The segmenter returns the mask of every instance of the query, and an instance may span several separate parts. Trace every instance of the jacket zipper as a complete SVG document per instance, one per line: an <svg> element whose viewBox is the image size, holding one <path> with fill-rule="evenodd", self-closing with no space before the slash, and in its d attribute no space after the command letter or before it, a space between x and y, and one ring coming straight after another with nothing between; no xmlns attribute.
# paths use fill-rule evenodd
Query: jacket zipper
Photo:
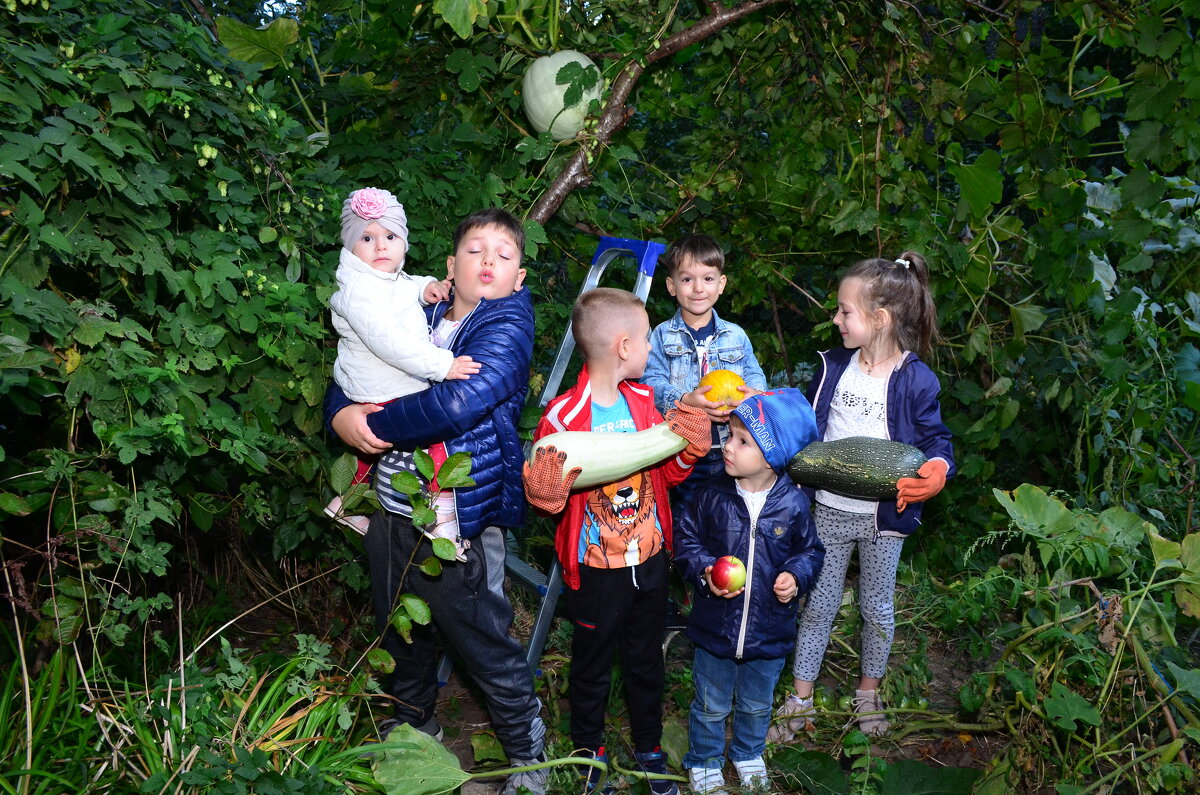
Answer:
<svg viewBox="0 0 1200 795"><path fill-rule="evenodd" d="M755 516L751 529L746 566L746 584L743 598L742 613L735 656L736 660L743 657L745 639L750 611L750 607L754 581L755 543L758 533L758 516ZM765 500L763 507L765 510Z"/></svg>

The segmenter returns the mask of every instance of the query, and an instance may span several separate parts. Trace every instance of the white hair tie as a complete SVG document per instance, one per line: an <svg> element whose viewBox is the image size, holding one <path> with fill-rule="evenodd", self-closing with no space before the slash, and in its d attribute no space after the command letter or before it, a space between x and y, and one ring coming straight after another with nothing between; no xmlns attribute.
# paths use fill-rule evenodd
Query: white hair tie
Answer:
<svg viewBox="0 0 1200 795"><path fill-rule="evenodd" d="M898 259L894 261L900 265L902 265L905 269L909 269L911 265L911 262L905 259Z"/></svg>

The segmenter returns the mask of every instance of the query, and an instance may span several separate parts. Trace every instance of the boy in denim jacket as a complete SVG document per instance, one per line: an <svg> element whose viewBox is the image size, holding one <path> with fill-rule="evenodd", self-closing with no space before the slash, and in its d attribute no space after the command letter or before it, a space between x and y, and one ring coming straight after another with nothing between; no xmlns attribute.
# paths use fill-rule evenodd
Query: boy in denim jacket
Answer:
<svg viewBox="0 0 1200 795"><path fill-rule="evenodd" d="M721 319L713 307L726 286L723 251L717 241L708 235L694 234L682 237L671 244L660 261L667 271L666 288L680 306L674 316L653 329L650 340L651 351L641 382L653 387L658 410L666 413L676 401L705 410L713 424L713 444L708 454L694 464L692 475L675 489L673 497L683 503L694 490L724 471L721 449L729 434L728 423L732 407L724 403L707 400L706 394L711 387L698 388L699 381L711 370L725 369L739 374L747 385L738 389L749 396L767 388L765 376L755 357L750 340L739 325Z"/></svg>

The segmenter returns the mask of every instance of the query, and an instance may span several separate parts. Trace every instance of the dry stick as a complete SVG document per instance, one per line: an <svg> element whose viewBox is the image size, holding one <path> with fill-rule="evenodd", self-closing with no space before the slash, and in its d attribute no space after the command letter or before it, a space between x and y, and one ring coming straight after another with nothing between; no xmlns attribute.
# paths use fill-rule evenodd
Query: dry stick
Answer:
<svg viewBox="0 0 1200 795"><path fill-rule="evenodd" d="M625 104L639 78L648 66L664 59L697 42L707 39L728 25L760 9L782 4L791 0L761 0L757 2L745 2L732 8L723 8L714 3L709 5L711 13L698 22L672 35L640 60L630 61L613 82L607 101L590 139L583 142L551 185L535 204L527 217L544 226L557 211L571 192L592 182L592 176L588 170L588 160L609 143L614 133L626 124L633 111Z"/></svg>

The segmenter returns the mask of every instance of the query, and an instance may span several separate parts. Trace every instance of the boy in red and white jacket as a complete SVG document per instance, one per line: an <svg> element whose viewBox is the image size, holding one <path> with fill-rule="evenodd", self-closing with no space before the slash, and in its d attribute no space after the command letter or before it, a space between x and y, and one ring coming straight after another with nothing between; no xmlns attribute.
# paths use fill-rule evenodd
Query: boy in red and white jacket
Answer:
<svg viewBox="0 0 1200 795"><path fill-rule="evenodd" d="M563 473L565 455L549 447L540 450L524 473L527 500L537 509L557 516L556 551L564 573L566 609L574 625L569 689L572 740L581 754L606 762L604 726L614 646L620 654L636 763L645 772L663 774L667 768L661 747L664 665L661 650L668 600L667 577L671 536L671 514L667 491L690 475L692 464L711 446L711 424L703 411L678 405L665 416L670 428L689 442L683 451L614 483L572 491L579 468ZM572 313L573 335L586 363L575 386L549 403L535 433L535 441L555 431L637 432L665 421L655 408L652 388L638 383L649 355L649 320L642 301L627 291L598 287L580 296ZM649 779L651 791L657 795L676 795L679 787L671 780ZM586 789L591 792L603 776L601 769L588 767Z"/></svg>

